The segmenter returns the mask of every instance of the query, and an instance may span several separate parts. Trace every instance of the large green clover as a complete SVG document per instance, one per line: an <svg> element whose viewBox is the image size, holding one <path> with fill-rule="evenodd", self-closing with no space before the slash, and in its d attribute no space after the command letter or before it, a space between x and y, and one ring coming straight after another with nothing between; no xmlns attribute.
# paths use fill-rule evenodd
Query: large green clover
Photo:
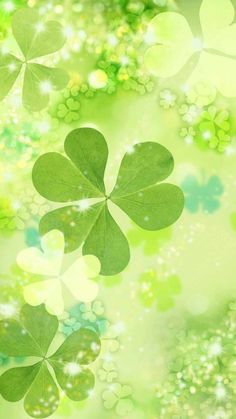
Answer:
<svg viewBox="0 0 236 419"><path fill-rule="evenodd" d="M203 0L200 9L200 19L203 36L203 40L194 37L187 21L183 15L173 12L162 13L156 16L150 23L150 31L157 44L149 47L145 55L145 62L152 73L159 77L171 77L178 73L195 52L200 53L199 59L196 67L187 82L187 86L192 86L199 82L206 82L215 87L224 95L228 97L236 97L236 23L233 23L235 14L231 0Z"/></svg>
<svg viewBox="0 0 236 419"><path fill-rule="evenodd" d="M55 412L59 404L60 396L58 387L51 372L52 369L59 385L69 398L75 401L80 401L88 397L95 384L94 375L86 366L96 359L100 351L100 341L96 333L85 328L72 333L56 351L53 355L48 357L47 353L59 326L57 317L48 314L43 305L35 307L25 305L22 309L19 322L12 319L0 321L0 344L1 352L12 357L35 357L40 358L38 362L25 366L13 368L3 373L0 378L0 393L3 398L11 402L15 402L24 398L24 408L29 415L36 418L46 418Z"/></svg>
<svg viewBox="0 0 236 419"><path fill-rule="evenodd" d="M173 170L174 162L171 153L163 146L154 142L148 142L136 144L131 151L125 154L121 163L116 184L110 195L106 194L104 183L104 173L108 156L108 148L104 137L99 131L89 128L80 128L70 132L65 141L65 152L69 159L58 153L53 152L42 155L35 163L32 175L34 186L41 195L47 199L57 202L69 202L78 201L69 206L65 206L48 213L40 220L40 234L44 234L53 229L58 229L64 233L67 253L75 250L83 243L83 254L92 254L98 257L101 263L101 275L115 275L124 269L128 263L130 255L128 242L111 215L108 206L109 200L117 205L137 224L142 228L148 230L158 230L168 226L178 219L182 211L184 203L183 193L177 186L167 183L155 184L164 180ZM100 198L100 202L90 205L88 198Z"/></svg>
<svg viewBox="0 0 236 419"><path fill-rule="evenodd" d="M13 55L2 50L0 54L0 100L2 100L9 92L24 66L24 78L22 96L23 105L31 111L39 111L47 106L49 99L49 93L53 90L60 90L68 84L68 77L64 70L57 68L51 68L37 63L33 63L32 60L55 52L61 48L64 44L66 39L61 24L55 21L48 21L44 23L41 21L41 17L37 11L29 8L23 8L16 11L12 19L12 29L14 37L23 55L23 59L20 59Z"/></svg>

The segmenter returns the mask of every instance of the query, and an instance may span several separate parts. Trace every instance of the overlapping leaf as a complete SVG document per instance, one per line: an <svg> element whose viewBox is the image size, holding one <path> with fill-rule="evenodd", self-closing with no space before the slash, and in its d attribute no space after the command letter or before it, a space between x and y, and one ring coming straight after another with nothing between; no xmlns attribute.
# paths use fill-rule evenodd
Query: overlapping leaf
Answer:
<svg viewBox="0 0 236 419"><path fill-rule="evenodd" d="M43 280L24 286L24 297L27 303L36 306L44 303L47 310L50 314L59 315L63 313L64 309L64 301L63 297L62 286L65 286L75 298L81 302L87 303L92 301L96 298L98 291L98 284L90 279L98 276L100 269L100 262L95 256L91 255L82 256L75 261L63 274L61 270L64 253L64 238L62 233L58 230L53 230L44 235L41 241L43 252L37 248L33 247L27 248L21 251L17 257L17 263L24 271L44 276Z"/></svg>
<svg viewBox="0 0 236 419"><path fill-rule="evenodd" d="M196 52L200 54L198 62L193 72L187 82L188 86L192 86L199 82L205 82L215 87L224 95L228 97L236 97L236 62L235 58L236 52L236 25L234 22L235 11L231 0L203 0L200 9L200 19L203 36L203 40L194 37L189 25L184 16L174 12L170 12L159 14L151 21L149 29L155 37L156 41L156 45L151 46L147 51L145 55L145 62L152 73L159 77L171 77L178 73L187 62Z"/></svg>
<svg viewBox="0 0 236 419"><path fill-rule="evenodd" d="M47 357L48 349L53 340L58 328L58 321L56 317L48 314L43 305L36 307L25 305L22 310L20 321L10 320L5 320L0 323L0 346L3 353L9 356L18 355L28 357L36 356L40 358L35 364L11 369L3 373L0 379L0 394L7 400L13 402L18 401L24 398L24 406L26 411L30 416L38 418L44 418L49 416L55 412L59 404L60 396L58 386L51 373L51 367L54 370L58 384L70 399L77 401L87 398L95 383L93 374L86 366L96 359L100 351L100 341L95 332L87 329L81 329L71 334L52 356Z"/></svg>
<svg viewBox="0 0 236 419"><path fill-rule="evenodd" d="M39 14L37 11L29 8L23 8L16 11L12 20L12 28L13 34L23 56L22 60L9 53L0 53L0 100L2 100L10 91L23 67L24 67L24 78L22 94L23 105L30 110L35 111L39 111L47 106L51 90L59 90L66 86L68 81L68 77L64 70L57 68L52 68L36 63L31 63L32 60L55 52L61 48L65 42L65 37L61 24L55 21L48 21L43 23Z"/></svg>
<svg viewBox="0 0 236 419"><path fill-rule="evenodd" d="M61 202L71 202L72 204L52 211L45 215L40 221L40 231L42 235L55 228L63 232L66 243L66 251L71 252L83 244L83 254L92 254L98 257L101 263L101 274L106 275L114 275L122 271L128 263L130 256L128 243L126 238L113 218L108 207L109 200L120 207L136 224L147 230L157 230L168 226L175 222L181 214L183 207L183 195L181 190L175 185L164 183L156 185L161 182L172 172L174 164L172 155L167 149L158 143L150 142L136 144L133 148L132 153L126 153L121 163L116 184L111 194L107 196L104 184L104 173L108 156L107 144L101 133L94 129L88 128L82 128L71 131L65 141L65 152L68 158L56 153L46 153L35 162L32 175L34 186L42 196L52 201ZM88 198L99 198L99 202L91 205Z"/></svg>

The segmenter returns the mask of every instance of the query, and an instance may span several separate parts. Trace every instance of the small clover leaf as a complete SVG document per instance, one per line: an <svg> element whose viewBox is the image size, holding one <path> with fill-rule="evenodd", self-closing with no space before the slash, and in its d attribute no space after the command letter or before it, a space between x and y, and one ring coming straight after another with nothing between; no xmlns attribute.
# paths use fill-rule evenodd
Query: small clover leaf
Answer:
<svg viewBox="0 0 236 419"><path fill-rule="evenodd" d="M4 320L0 322L0 344L2 352L9 356L21 356L30 357L35 356L41 359L34 364L27 366L13 368L3 373L0 378L0 394L8 401L15 402L20 400L25 397L24 403L24 407L28 415L37 418L44 418L49 416L55 412L59 404L60 398L59 390L56 382L51 374L50 369L53 368L58 384L70 399L77 401L83 400L89 396L89 392L94 386L94 377L91 371L86 366L96 359L100 351L100 341L97 335L92 331L85 329L81 329L71 334L53 355L47 356L48 349L52 342L58 329L58 321L56 317L48 314L43 304L37 307L26 305L22 309L20 320Z"/></svg>
<svg viewBox="0 0 236 419"><path fill-rule="evenodd" d="M88 279L98 276L100 269L100 262L95 256L91 255L83 256L79 258L63 273L60 272L64 254L64 238L62 233L57 230L52 230L43 237L41 241L43 252L36 247L27 248L21 251L17 257L17 263L24 271L49 277L49 279L38 281L25 286L24 289L24 297L27 303L36 306L45 302L46 310L51 314L59 315L63 313L64 309L64 302L62 288L63 284L77 300L87 303L95 299L98 292L98 285L95 281Z"/></svg>
<svg viewBox="0 0 236 419"><path fill-rule="evenodd" d="M182 192L177 186L166 183L157 184L167 178L173 170L174 163L171 153L164 147L158 143L150 142L136 144L131 151L126 153L121 163L116 184L110 195L106 194L104 182L104 173L108 156L108 149L104 136L98 131L91 128L80 128L69 133L65 141L65 152L68 158L53 152L42 155L35 163L32 175L34 186L42 196L52 201L65 203L69 202L73 204L51 211L40 220L40 233L44 234L53 229L58 229L64 233L67 252L71 252L83 244L83 255L91 254L97 256L101 263L101 275L115 275L123 270L127 265L130 257L128 243L126 238L113 218L108 207L109 200L117 205L137 224L145 230L159 230L172 224L180 217L183 207L184 201ZM100 198L99 202L90 204L89 198Z"/></svg>
<svg viewBox="0 0 236 419"><path fill-rule="evenodd" d="M104 361L101 368L98 371L98 376L100 380L100 381L110 383L114 381L118 377L118 373L116 369L116 367L114 363L109 361Z"/></svg>
<svg viewBox="0 0 236 419"><path fill-rule="evenodd" d="M49 99L49 93L53 90L60 90L68 84L68 77L64 70L57 68L52 68L36 63L32 63L33 59L53 53L60 49L64 44L66 39L61 24L55 21L42 22L39 13L35 10L28 8L22 8L15 12L12 19L12 29L14 37L24 58L20 59L11 54L2 52L0 56L0 100L2 100L9 92L13 86L23 67L24 67L24 78L22 96L23 105L28 109L32 111L39 111L47 106Z"/></svg>
<svg viewBox="0 0 236 419"><path fill-rule="evenodd" d="M199 53L199 59L195 68L187 81L187 85L192 88L200 82L207 83L211 86L217 88L222 95L229 97L236 97L236 85L235 81L236 67L236 25L234 22L235 11L231 0L203 0L200 9L200 19L203 36L203 40L194 37L189 25L185 17L178 13L172 12L161 13L152 19L149 30L155 40L155 44L148 48L145 55L145 62L150 71L158 77L171 77L177 74L181 69L195 53Z"/></svg>
<svg viewBox="0 0 236 419"><path fill-rule="evenodd" d="M109 321L104 317L104 308L101 301L96 300L91 304L85 304L81 303L76 305L69 309L69 311L64 313L64 317L60 326L62 333L67 336L72 333L72 332L81 328L86 328L95 331L99 336L104 335L109 325Z"/></svg>

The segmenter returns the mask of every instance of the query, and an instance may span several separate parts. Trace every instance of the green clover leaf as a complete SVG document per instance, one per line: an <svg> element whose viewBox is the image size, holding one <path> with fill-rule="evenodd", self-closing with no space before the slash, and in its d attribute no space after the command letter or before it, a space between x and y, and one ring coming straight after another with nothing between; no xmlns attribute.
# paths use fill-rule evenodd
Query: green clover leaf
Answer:
<svg viewBox="0 0 236 419"><path fill-rule="evenodd" d="M195 53L199 53L199 58L198 63L187 81L187 86L192 87L200 82L206 83L218 89L222 95L229 97L236 97L236 85L235 81L236 67L236 25L234 22L235 11L231 0L203 0L200 9L200 21L202 29L203 39L195 38L185 17L178 13L172 12L162 13L153 18L150 24L149 30L154 41L154 45L150 46L147 50L145 56L145 62L150 71L158 77L162 77L166 78L176 75Z"/></svg>
<svg viewBox="0 0 236 419"><path fill-rule="evenodd" d="M110 195L106 194L104 182L104 173L108 156L108 148L104 137L99 131L89 128L80 128L70 132L65 141L65 152L69 159L58 153L48 153L41 156L35 163L32 174L33 183L38 192L44 197L55 202L67 202L80 201L69 206L65 206L50 212L43 217L40 222L40 233L44 234L53 229L57 229L63 232L66 244L65 251L70 252L76 249L83 243L83 254L91 254L97 256L101 263L101 275L114 275L120 272L127 266L130 257L128 241L113 218L108 207L109 200L117 205L137 224L145 230L158 230L166 227L175 222L180 216L183 208L184 200L182 191L176 186L168 183L155 184L164 180L173 170L174 162L171 153L163 146L153 142L139 143L134 146L131 153L126 153L121 163L116 184ZM103 198L100 202L91 205L88 198Z"/></svg>
<svg viewBox="0 0 236 419"><path fill-rule="evenodd" d="M61 90L68 82L68 77L64 70L57 68L52 68L36 63L32 63L32 60L55 52L61 48L64 44L66 39L61 24L55 21L41 22L41 17L37 11L29 8L22 8L15 12L12 19L12 29L14 37L24 58L20 59L11 54L3 52L0 55L0 101L9 93L22 69L24 66L24 78L22 96L23 105L28 109L32 111L39 111L47 106L49 99L49 93L53 90Z"/></svg>
<svg viewBox="0 0 236 419"><path fill-rule="evenodd" d="M1 351L8 356L14 356L37 357L39 361L28 366L13 368L3 373L0 378L0 392L3 398L9 401L14 402L18 401L25 397L24 404L24 408L29 415L36 418L44 418L49 416L55 412L59 404L60 398L59 389L50 371L53 370L59 385L69 398L75 401L83 400L89 396L89 392L94 386L94 377L92 373L86 366L95 360L99 353L100 349L100 341L95 332L87 329L81 329L72 333L52 356L47 356L48 350L55 336L58 329L58 321L57 317L50 315L45 309L44 305L33 307L26 304L22 309L19 322L12 319L0 321L0 343Z"/></svg>

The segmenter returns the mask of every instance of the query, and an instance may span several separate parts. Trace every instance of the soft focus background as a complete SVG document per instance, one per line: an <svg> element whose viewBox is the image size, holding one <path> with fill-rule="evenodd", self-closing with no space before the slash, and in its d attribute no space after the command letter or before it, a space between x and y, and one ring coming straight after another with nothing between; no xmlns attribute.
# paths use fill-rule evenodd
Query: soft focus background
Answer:
<svg viewBox="0 0 236 419"><path fill-rule="evenodd" d="M127 234L131 248L131 261L125 271L114 277L99 278L100 290L97 301L89 306L68 303L67 310L61 321L61 332L66 334L75 322L89 322L100 328L103 345L102 354L94 365L96 384L94 391L86 401L78 404L65 398L52 418L109 419L120 417L131 419L201 419L235 418L236 368L236 278L236 183L235 100L225 98L207 86L190 94L184 90L184 75L194 63L194 58L177 78L158 80L150 75L143 63L143 54L149 44L147 28L152 17L167 10L176 10L186 16L194 33L201 35L198 15L200 0L79 0L49 1L0 0L0 42L15 52L16 45L11 32L11 17L16 9L26 5L40 9L41 14L59 21L64 25L68 40L61 51L45 58L45 63L56 64L67 70L70 76L69 87L56 94L52 94L49 107L40 113L30 113L21 106L21 82L20 78L0 107L0 318L12 315L22 306L22 287L30 278L16 266L16 255L23 247L39 245L38 223L41 216L49 210L51 204L38 195L31 182L31 169L37 157L47 151L62 151L66 134L75 127L90 126L98 128L106 137L110 152L106 176L108 190L114 185L122 155L135 143L149 140L159 142L168 148L175 157L175 169L169 180L182 187L186 198L184 213L175 225L159 232L146 232L137 227L116 208L120 226ZM0 418L22 419L27 417L22 402L10 403L0 399ZM214 144L203 140L201 134L203 123L210 120L216 137ZM0 353L0 370L25 361L21 359L9 359ZM65 265L75 259L81 251L65 256ZM204 96L210 97L208 105L204 106Z"/></svg>

